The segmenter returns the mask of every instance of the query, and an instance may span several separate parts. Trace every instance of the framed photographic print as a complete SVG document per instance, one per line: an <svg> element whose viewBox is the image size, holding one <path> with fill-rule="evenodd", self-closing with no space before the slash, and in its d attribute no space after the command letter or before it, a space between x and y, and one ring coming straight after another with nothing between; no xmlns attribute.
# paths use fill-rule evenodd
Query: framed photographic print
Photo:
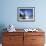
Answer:
<svg viewBox="0 0 46 46"><path fill-rule="evenodd" d="M28 22L35 21L35 7L18 7L17 10L17 20L20 21L27 22L30 21Z"/></svg>

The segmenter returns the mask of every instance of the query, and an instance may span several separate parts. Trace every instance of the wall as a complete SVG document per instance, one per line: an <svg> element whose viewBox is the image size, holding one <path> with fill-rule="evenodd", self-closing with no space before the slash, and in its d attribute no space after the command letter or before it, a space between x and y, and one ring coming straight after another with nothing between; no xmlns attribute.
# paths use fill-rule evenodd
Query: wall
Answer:
<svg viewBox="0 0 46 46"><path fill-rule="evenodd" d="M1 0L1 11L0 20L0 24L2 24L6 26L10 24L12 24L17 28L24 28L35 27L39 27L46 28L46 20L45 22L46 18L46 5L45 7L46 1L42 0L43 1L39 0L24 0L26 1L22 0ZM35 7L35 22L18 22L17 19L17 7Z"/></svg>
<svg viewBox="0 0 46 46"><path fill-rule="evenodd" d="M2 29L3 26L3 28L9 26L7 25L12 24L17 28L30 28L28 27L32 28L30 27L34 28L38 28L36 27L42 28L46 33L46 0L0 0L0 26L1 28L0 29ZM35 7L35 22L18 22L17 19L17 7ZM2 30L0 30L0 31L1 31Z"/></svg>

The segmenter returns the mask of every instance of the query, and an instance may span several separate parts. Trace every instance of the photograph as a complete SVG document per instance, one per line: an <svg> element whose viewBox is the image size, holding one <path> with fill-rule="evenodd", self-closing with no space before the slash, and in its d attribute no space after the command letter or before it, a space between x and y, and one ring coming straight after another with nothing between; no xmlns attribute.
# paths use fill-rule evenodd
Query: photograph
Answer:
<svg viewBox="0 0 46 46"><path fill-rule="evenodd" d="M35 19L35 7L18 7L17 10L17 20L20 21L34 21Z"/></svg>

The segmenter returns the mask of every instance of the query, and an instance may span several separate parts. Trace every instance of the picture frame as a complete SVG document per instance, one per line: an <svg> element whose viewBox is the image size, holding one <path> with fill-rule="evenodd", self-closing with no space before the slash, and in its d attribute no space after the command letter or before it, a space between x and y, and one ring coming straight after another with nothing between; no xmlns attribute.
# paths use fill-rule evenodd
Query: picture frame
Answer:
<svg viewBox="0 0 46 46"><path fill-rule="evenodd" d="M27 22L34 22L35 20L35 7L18 7L17 10L17 19L18 21Z"/></svg>

